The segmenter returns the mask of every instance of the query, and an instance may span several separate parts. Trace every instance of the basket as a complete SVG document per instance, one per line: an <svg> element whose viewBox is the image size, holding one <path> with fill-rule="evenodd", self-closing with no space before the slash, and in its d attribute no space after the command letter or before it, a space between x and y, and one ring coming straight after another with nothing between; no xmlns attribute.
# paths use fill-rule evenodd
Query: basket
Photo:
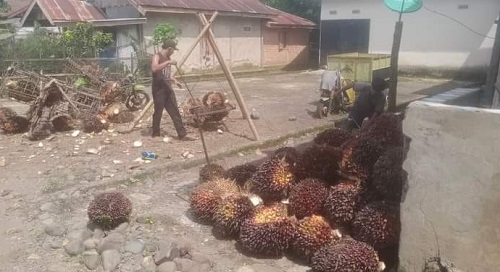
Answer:
<svg viewBox="0 0 500 272"><path fill-rule="evenodd" d="M38 96L40 94L40 90L49 82L50 82L50 78L31 72L22 70L18 70L14 68L10 68L5 72L2 84L0 86L0 96L5 96L13 98L23 102L31 102L35 100Z"/></svg>

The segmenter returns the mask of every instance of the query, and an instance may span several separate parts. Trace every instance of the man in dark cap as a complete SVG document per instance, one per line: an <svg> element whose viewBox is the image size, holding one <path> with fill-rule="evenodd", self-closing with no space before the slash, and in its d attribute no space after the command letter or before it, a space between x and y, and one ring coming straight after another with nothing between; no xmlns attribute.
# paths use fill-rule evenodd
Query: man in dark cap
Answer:
<svg viewBox="0 0 500 272"><path fill-rule="evenodd" d="M345 124L345 128L349 130L360 128L363 122L367 118L372 118L382 113L385 107L386 99L384 92L388 87L388 82L382 78L376 76L369 85L369 83L358 83L354 84L354 91L359 94Z"/></svg>
<svg viewBox="0 0 500 272"><path fill-rule="evenodd" d="M180 140L195 140L188 136L179 111L176 99L175 93L172 87L172 83L176 84L179 88L183 86L172 76L172 71L171 67L177 65L177 61L170 58L177 48L177 44L174 40L168 39L165 40L159 53L155 54L152 59L151 67L153 80L152 85L152 91L154 104L154 108L152 133L152 137L160 137L160 124L164 108L167 111L171 118Z"/></svg>

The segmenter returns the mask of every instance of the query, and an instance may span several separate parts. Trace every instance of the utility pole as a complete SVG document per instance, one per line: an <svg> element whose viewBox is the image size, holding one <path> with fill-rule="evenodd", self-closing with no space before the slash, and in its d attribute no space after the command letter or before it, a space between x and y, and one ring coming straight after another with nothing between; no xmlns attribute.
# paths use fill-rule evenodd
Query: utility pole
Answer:
<svg viewBox="0 0 500 272"><path fill-rule="evenodd" d="M405 6L405 0L403 0L399 14L399 19L396 23L395 28L393 44L391 55L391 71L389 91L388 104L388 111L392 112L396 112L397 98L398 71L398 64L400 48L402 36L403 25L402 18L403 10Z"/></svg>
<svg viewBox="0 0 500 272"><path fill-rule="evenodd" d="M487 77L487 81L483 91L482 101L482 105L487 108L498 105L498 101L494 101L495 95L495 84L499 73L500 59L500 27L499 18L495 23L497 24L494 45L492 51L492 55L488 71ZM500 19L500 13L499 16Z"/></svg>

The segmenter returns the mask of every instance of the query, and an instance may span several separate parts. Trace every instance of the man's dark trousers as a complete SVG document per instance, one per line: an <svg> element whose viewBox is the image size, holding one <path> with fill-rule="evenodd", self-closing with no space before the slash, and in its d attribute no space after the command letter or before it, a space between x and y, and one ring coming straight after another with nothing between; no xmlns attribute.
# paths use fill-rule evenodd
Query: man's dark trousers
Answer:
<svg viewBox="0 0 500 272"><path fill-rule="evenodd" d="M175 93L171 86L164 83L154 84L152 90L153 97L154 103L153 126L153 135L160 135L160 124L164 108L167 111L171 118L179 138L186 137L187 133L183 123L182 118L179 111L176 99Z"/></svg>

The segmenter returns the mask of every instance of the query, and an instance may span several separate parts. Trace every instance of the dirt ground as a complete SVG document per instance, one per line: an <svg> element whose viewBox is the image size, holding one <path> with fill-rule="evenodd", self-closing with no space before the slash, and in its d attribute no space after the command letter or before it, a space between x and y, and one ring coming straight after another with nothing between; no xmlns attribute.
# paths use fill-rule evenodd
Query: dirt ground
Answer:
<svg viewBox="0 0 500 272"><path fill-rule="evenodd" d="M247 257L236 251L233 242L216 240L211 233L211 228L192 221L187 212L188 205L186 198L190 189L197 183L199 165L204 162L201 141L185 142L178 141L169 117L165 113L162 126L169 143L149 138L151 121L148 115L136 130L128 134L118 134L120 126L96 135L81 133L73 137L72 132L56 134L45 140L32 142L20 135L0 135L0 246L0 271L88 271L80 258L68 256L59 245L65 243L65 237L53 237L46 234L46 225L63 224L67 230L80 228L87 223L86 209L89 202L95 194L104 190L120 190L130 197L134 205L133 219L129 226L134 236L149 241L161 239L165 236L187 237L195 248L209 256L215 264L214 271L235 271L245 265L250 265L257 271L307 271L307 267L296 265L284 258L277 260L264 260ZM316 90L319 84L320 73L316 71L237 79L250 111L254 111L260 118L254 122L261 137L261 142L255 142L247 123L238 110L232 111L226 123L229 130L221 133L214 131L205 134L210 155L226 154L219 162L226 167L266 157L266 150L251 150L252 145L263 143L281 145L289 135L300 135L309 129L333 125L335 117L319 120L312 117L319 94ZM423 79L401 79L398 99L403 103L453 88L463 86L468 83ZM197 97L210 90L230 92L228 84L222 81L198 82L188 84ZM118 271L143 271L140 265L140 261L137 256L124 256L132 261L123 262ZM140 160L142 150L156 152L159 158L148 163ZM314 134L306 134L285 143L291 145L310 140ZM136 223L134 219L146 216L152 220L149 224ZM178 90L178 103L186 99L186 91ZM0 105L7 106L13 105L11 101L0 100ZM190 134L197 137L197 130L189 128ZM133 147L134 141L141 141L143 146ZM229 93L230 101L236 105L236 99Z"/></svg>

